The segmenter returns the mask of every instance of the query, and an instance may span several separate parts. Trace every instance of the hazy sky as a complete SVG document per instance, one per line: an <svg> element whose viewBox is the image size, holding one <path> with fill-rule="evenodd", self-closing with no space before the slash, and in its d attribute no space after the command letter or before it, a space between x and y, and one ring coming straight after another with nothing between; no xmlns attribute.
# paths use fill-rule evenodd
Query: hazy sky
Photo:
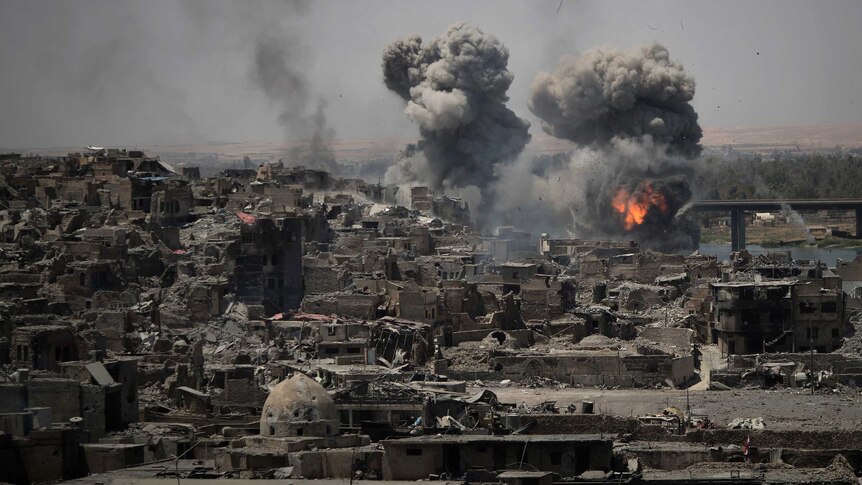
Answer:
<svg viewBox="0 0 862 485"><path fill-rule="evenodd" d="M862 1L575 1L489 1L327 0L297 6L285 1L139 0L0 0L0 148L171 143L218 141L278 140L289 136L277 121L279 110L254 83L251 71L256 42L263 36L281 38L296 52L299 69L307 73L313 97L325 100L327 117L339 138L400 137L418 133L403 113L403 101L383 86L380 64L383 47L396 38L416 33L427 39L440 34L454 21L466 20L500 39L510 50L509 68L515 73L508 106L539 130L539 124L525 105L530 84L537 71L553 71L560 56L602 45L625 46L660 41L698 82L694 104L703 126L777 125L862 122Z"/></svg>

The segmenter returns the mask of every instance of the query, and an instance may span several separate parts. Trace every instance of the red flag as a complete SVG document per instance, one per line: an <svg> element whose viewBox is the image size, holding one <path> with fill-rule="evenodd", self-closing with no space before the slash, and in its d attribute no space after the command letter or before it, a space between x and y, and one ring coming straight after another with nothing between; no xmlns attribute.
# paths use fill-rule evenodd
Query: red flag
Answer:
<svg viewBox="0 0 862 485"><path fill-rule="evenodd" d="M750 447L750 435L748 435L744 441L742 450L744 456L748 456L749 455Z"/></svg>

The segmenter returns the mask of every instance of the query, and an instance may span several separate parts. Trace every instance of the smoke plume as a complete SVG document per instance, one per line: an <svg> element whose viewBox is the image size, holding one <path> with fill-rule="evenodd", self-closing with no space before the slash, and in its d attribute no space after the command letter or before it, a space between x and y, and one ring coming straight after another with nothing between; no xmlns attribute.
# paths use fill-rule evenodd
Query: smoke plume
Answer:
<svg viewBox="0 0 862 485"><path fill-rule="evenodd" d="M579 58L563 57L555 74L539 73L532 84L529 103L530 110L543 120L543 130L556 137L568 139L582 145L605 146L615 137L634 138L650 136L654 142L667 145L670 151L690 156L699 155L702 131L697 121L698 117L690 103L695 93L695 81L684 72L682 66L670 60L668 50L657 43L624 51L612 48L600 48L588 51Z"/></svg>
<svg viewBox="0 0 862 485"><path fill-rule="evenodd" d="M398 183L419 183L454 193L477 192L484 197L484 190L496 179L499 165L517 158L530 138L528 122L520 118L504 105L508 100L506 93L514 76L507 68L509 52L497 39L468 24L459 22L452 26L442 35L425 44L419 36L396 40L384 49L382 66L385 86L408 102L404 113L419 126L422 139L404 150L397 164L387 172L387 181Z"/></svg>
<svg viewBox="0 0 862 485"><path fill-rule="evenodd" d="M816 240L811 233L801 214L786 203L781 203L781 211L787 222L799 228L804 232L807 243L814 244Z"/></svg>
<svg viewBox="0 0 862 485"><path fill-rule="evenodd" d="M616 137L604 147L580 147L568 153L523 158L502 170L500 179L496 186L496 223L516 226L533 233L547 233L580 237L639 241L644 247L669 251L681 248L695 248L699 241L699 225L683 213L692 193L687 180L695 170L694 162L667 153L667 147L653 142L649 139L629 139ZM622 202L623 212L613 206Z"/></svg>
<svg viewBox="0 0 862 485"><path fill-rule="evenodd" d="M314 168L321 168L333 171L337 168L331 146L331 142L334 137L334 130L328 125L325 110L326 105L323 99L318 99L313 108L311 101L314 97L306 73L309 66L309 57L306 47L290 36L279 37L264 35L258 39L255 46L254 59L251 75L254 82L270 100L278 105L280 110L278 121L286 130L286 136L293 140L305 140L306 144L292 150L289 155L296 162ZM301 11L305 9L301 3L295 7Z"/></svg>
<svg viewBox="0 0 862 485"><path fill-rule="evenodd" d="M549 159L542 156L507 167L496 189L500 212L516 218L515 222L532 231L552 232L554 228L564 227L575 236L636 240L647 247L663 250L696 247L699 241L699 225L685 214L683 209L693 194L688 182L694 170L693 158L700 153L701 130L690 102L694 95L695 81L683 71L682 66L671 61L665 47L654 44L625 51L609 48L593 49L576 58L564 57L555 74L539 73L532 84L528 107L542 120L542 128L553 136L573 141L581 146L566 156Z"/></svg>

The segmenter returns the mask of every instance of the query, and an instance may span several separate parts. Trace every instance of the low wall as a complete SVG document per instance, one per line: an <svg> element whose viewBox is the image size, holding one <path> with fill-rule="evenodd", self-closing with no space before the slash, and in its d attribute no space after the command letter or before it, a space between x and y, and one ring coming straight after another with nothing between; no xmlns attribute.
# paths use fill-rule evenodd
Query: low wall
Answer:
<svg viewBox="0 0 862 485"><path fill-rule="evenodd" d="M613 435L634 433L642 425L637 418L595 414L524 414L520 416L521 426L534 423L527 433L532 434L545 435L552 434L598 434Z"/></svg>
<svg viewBox="0 0 862 485"><path fill-rule="evenodd" d="M798 362L804 364L807 368L811 366L812 360L812 354L807 352L800 353L777 353L742 355L733 355L728 359L729 364L728 368L738 370L752 368L759 364L774 362ZM862 365L862 360L849 358L845 355L834 353L813 353L813 362L816 370L829 370L836 373L840 373L850 369L859 369Z"/></svg>
<svg viewBox="0 0 862 485"><path fill-rule="evenodd" d="M635 458L644 466L651 469L668 470L682 470L699 463L706 462L719 462L726 461L726 453L718 450L711 450L707 448L677 448L657 447L653 448L645 447L636 447L622 452L626 459Z"/></svg>
<svg viewBox="0 0 862 485"><path fill-rule="evenodd" d="M531 331L526 329L518 330L509 330L505 331L497 329L480 329L476 330L468 330L452 332L452 345L456 346L463 342L481 341L494 332L505 332L510 337L515 339L520 347L529 347L532 342L532 335Z"/></svg>
<svg viewBox="0 0 862 485"><path fill-rule="evenodd" d="M522 355L497 353L493 358L493 365L508 377L540 376L576 385L591 386L602 385L626 387L641 387L659 385L664 385L671 381L676 387L694 378L694 360L692 356L676 357L664 355L621 355L615 352L607 353L593 353L554 355L526 354Z"/></svg>
<svg viewBox="0 0 862 485"><path fill-rule="evenodd" d="M763 448L807 449L812 450L821 449L862 449L862 430L837 430L831 431L791 430L786 431L766 430L722 429L724 430L703 430L689 431L685 436L685 441L713 445L737 444L741 446L745 439L750 436L752 445Z"/></svg>

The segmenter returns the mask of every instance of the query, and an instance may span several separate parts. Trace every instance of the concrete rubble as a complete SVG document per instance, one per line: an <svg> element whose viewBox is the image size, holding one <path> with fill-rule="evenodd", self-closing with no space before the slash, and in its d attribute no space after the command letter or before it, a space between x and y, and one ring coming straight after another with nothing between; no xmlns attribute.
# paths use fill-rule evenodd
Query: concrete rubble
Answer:
<svg viewBox="0 0 862 485"><path fill-rule="evenodd" d="M418 186L401 195L398 187L338 178L328 172L274 163L202 177L198 167L182 167L181 173L143 151L111 148L53 158L0 154L0 464L0 482L25 483L70 480L85 484L132 478L224 478L377 480L381 481L434 480L520 484L564 481L598 483L705 483L721 475L749 482L854 483L862 465L862 428L772 429L772 418L740 416L722 423L690 406L657 406L650 412L625 415L602 412L593 396L608 390L654 396L730 396L737 392L809 392L822 398L858 400L862 378L860 297L849 291L859 262L831 268L817 261L795 261L783 253L755 257L742 250L725 262L709 256L656 253L629 242L536 237L514 227L474 228L467 203Z"/></svg>

